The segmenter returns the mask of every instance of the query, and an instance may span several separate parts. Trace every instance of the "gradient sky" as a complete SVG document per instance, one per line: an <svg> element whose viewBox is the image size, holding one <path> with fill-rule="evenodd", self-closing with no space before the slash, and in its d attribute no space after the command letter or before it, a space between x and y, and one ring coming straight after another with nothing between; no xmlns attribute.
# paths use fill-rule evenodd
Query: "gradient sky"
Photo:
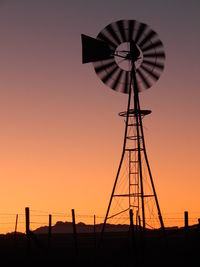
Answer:
<svg viewBox="0 0 200 267"><path fill-rule="evenodd" d="M153 110L152 114L144 120L148 154L161 208L164 214L182 213L186 210L200 218L200 166L199 161L200 141L200 77L199 73L200 49L200 1L191 0L171 1L157 0L103 0L99 1L85 0L0 0L0 156L0 213L23 213L25 205L35 210L70 213L72 207L79 214L95 214L104 216L120 159L124 132L124 121L116 114L126 108L127 96L113 91L104 85L96 75L91 64L81 65L81 33L95 37L107 24L120 19L135 19L148 24L158 33L165 46L166 54L166 67L159 81L149 90L140 95L141 107ZM0 223L0 232L6 231L8 226Z"/></svg>

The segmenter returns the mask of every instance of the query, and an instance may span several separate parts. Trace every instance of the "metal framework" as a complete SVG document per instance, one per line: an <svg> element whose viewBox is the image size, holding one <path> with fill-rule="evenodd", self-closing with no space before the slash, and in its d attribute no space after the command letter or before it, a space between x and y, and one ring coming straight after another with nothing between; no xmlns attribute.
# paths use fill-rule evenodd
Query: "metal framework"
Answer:
<svg viewBox="0 0 200 267"><path fill-rule="evenodd" d="M144 232L146 228L145 206L144 199L147 198L154 198L156 206L161 228L164 229L164 224L155 188L147 155L144 137L143 125L142 118L152 112L149 110L141 110L140 107L139 97L135 75L134 61L133 64L131 75L127 112L120 112L119 115L126 118L125 125L124 141L121 159L114 184L109 203L104 222L102 230L102 237L105 230L107 220L112 218L116 216L129 210L133 210L135 214L136 218L136 225L140 218L140 211L141 209L142 221L142 228ZM122 164L124 159L125 153L128 153L128 160L129 170L127 178L129 182L128 191L126 194L116 194L115 191L121 169ZM115 214L109 215L110 210L113 198L123 198L128 197L129 207ZM148 194L144 192L143 168L145 164L146 165L150 182L152 189L152 194ZM131 100L133 96L133 102L134 106L131 110ZM143 154L144 158L144 163L141 159Z"/></svg>

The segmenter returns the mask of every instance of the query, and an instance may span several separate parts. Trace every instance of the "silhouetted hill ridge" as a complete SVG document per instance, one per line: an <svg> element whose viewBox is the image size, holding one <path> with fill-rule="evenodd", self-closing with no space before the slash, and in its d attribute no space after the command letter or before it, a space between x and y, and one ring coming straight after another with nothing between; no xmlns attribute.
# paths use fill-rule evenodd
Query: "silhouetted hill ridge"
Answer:
<svg viewBox="0 0 200 267"><path fill-rule="evenodd" d="M53 226L52 227L52 233L60 234L61 233L72 233L73 231L73 227L72 222L65 222L59 221ZM82 222L80 222L76 224L76 229L78 233L90 233L94 232L94 225L86 224ZM106 226L106 230L111 232L118 231L128 231L129 227L130 226L125 224L121 225L122 224L115 225L111 224L107 224ZM49 229L48 226L42 226L33 231L34 233L39 234L47 234ZM103 224L96 224L95 227L96 232L100 232L102 229Z"/></svg>

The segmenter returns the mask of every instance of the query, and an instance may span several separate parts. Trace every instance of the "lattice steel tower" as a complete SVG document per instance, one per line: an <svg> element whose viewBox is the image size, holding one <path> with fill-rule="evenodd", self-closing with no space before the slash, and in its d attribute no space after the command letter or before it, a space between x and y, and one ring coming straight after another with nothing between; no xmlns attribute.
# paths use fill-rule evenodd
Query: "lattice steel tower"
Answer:
<svg viewBox="0 0 200 267"><path fill-rule="evenodd" d="M130 210L133 210L135 226L140 225L143 230L147 228L156 228L160 227L164 230L164 225L158 200L150 167L147 155L144 136L143 125L143 118L152 112L149 110L140 109L139 92L151 87L153 83L159 79L160 75L164 68L165 55L163 45L155 31L151 30L149 26L134 20L120 20L108 25L97 35L96 39L82 34L83 63L93 62L95 71L102 81L112 89L122 93L128 94L128 101L127 110L118 114L125 118L125 127L124 140L122 154L114 184L104 222L102 233L104 232L107 221L112 219L112 223L125 223L128 219Z"/></svg>

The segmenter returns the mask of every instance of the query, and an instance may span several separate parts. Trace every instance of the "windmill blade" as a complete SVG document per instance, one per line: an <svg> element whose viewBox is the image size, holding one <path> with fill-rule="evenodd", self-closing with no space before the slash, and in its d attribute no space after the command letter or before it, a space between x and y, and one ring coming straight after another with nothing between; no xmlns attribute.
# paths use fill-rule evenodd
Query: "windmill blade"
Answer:
<svg viewBox="0 0 200 267"><path fill-rule="evenodd" d="M114 58L111 62L103 64L99 66L95 66L95 70L97 74L98 74L103 71L107 71L105 70L111 67L116 65L116 61L115 63Z"/></svg>
<svg viewBox="0 0 200 267"><path fill-rule="evenodd" d="M113 24L109 24L106 28L109 34L115 41L117 46L121 43L119 36L117 35L113 28Z"/></svg>
<svg viewBox="0 0 200 267"><path fill-rule="evenodd" d="M141 49L142 49L143 46L154 37L157 36L156 32L152 30L150 30L145 36L138 44Z"/></svg>
<svg viewBox="0 0 200 267"><path fill-rule="evenodd" d="M150 83L141 71L140 69L137 69L137 72L136 72L141 80L146 90L147 89L151 87L151 84ZM138 83L139 85L139 82Z"/></svg>
<svg viewBox="0 0 200 267"><path fill-rule="evenodd" d="M117 28L118 28L121 39L121 43L128 41L127 40L125 33L125 28L123 24L125 22L122 20L118 21L117 21L116 25L117 23Z"/></svg>
<svg viewBox="0 0 200 267"><path fill-rule="evenodd" d="M159 75L155 73L151 70L150 70L142 64L140 67L143 71L144 69L144 73L145 71L148 75L149 76L154 80L157 81L155 80L159 80L158 79L160 75Z"/></svg>
<svg viewBox="0 0 200 267"><path fill-rule="evenodd" d="M134 43L138 43L138 41L139 41L141 37L144 33L147 27L147 25L143 23L140 23L139 25L139 29L138 30L134 41L136 42Z"/></svg>
<svg viewBox="0 0 200 267"><path fill-rule="evenodd" d="M143 56L145 58L152 58L165 59L165 53L163 52L157 52L153 53L144 53Z"/></svg>
<svg viewBox="0 0 200 267"><path fill-rule="evenodd" d="M123 82L124 85L123 86L121 92L127 94L129 93L129 85L130 87L129 80L130 80L129 77L130 76L129 72L125 72L125 76Z"/></svg>
<svg viewBox="0 0 200 267"><path fill-rule="evenodd" d="M106 43L115 51L115 50L117 46L117 44L113 42L110 38L105 35L104 32L100 32L97 37L97 39L99 39L105 42Z"/></svg>
<svg viewBox="0 0 200 267"><path fill-rule="evenodd" d="M141 82L140 84L138 81L138 77L136 72L136 77L135 82L136 90L139 92L143 91L142 90Z"/></svg>
<svg viewBox="0 0 200 267"><path fill-rule="evenodd" d="M123 71L124 70L120 69L114 82L112 86L112 87L115 91L119 85L121 77L122 77Z"/></svg>
<svg viewBox="0 0 200 267"><path fill-rule="evenodd" d="M145 47L143 48L142 49L143 52L153 49L160 48L158 47L163 47L163 45L161 41L159 40L158 39L155 43L151 43Z"/></svg>
<svg viewBox="0 0 200 267"><path fill-rule="evenodd" d="M128 23L128 40L129 42L133 40L133 35L135 28L135 24L136 24L135 20L129 20Z"/></svg>
<svg viewBox="0 0 200 267"><path fill-rule="evenodd" d="M147 60L143 60L143 64L151 67L154 69L155 68L162 70L164 69L164 64L156 62L154 62Z"/></svg>
<svg viewBox="0 0 200 267"><path fill-rule="evenodd" d="M116 66L103 77L102 76L102 81L105 83L107 83L111 78L117 71L119 68L117 65Z"/></svg>

